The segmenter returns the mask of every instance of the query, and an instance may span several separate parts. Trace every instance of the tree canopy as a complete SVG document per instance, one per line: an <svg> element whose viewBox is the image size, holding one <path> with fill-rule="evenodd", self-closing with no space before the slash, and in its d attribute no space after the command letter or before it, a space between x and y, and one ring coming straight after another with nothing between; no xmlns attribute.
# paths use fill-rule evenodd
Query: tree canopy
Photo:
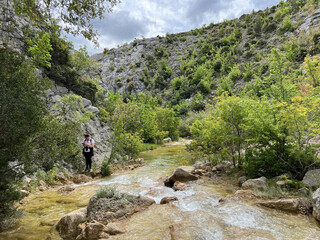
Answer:
<svg viewBox="0 0 320 240"><path fill-rule="evenodd" d="M97 32L93 28L92 24L90 23L92 19L98 18L102 19L105 12L111 12L113 8L121 0L27 0L23 1L19 0L14 0L14 8L18 14L25 14L32 20L36 22L57 23L68 33L75 35L81 34L81 35L97 44Z"/></svg>

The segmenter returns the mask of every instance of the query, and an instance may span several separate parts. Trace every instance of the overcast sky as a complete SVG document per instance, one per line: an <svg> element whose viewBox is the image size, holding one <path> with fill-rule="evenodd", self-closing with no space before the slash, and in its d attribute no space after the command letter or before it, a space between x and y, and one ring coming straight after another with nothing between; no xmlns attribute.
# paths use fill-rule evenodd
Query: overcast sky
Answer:
<svg viewBox="0 0 320 240"><path fill-rule="evenodd" d="M150 37L154 37L158 35L164 35L167 33L175 33L188 31L203 26L204 24L208 25L212 22L217 23L227 19L231 19L239 17L244 13L250 13L254 10L260 10L278 4L280 0L138 0L122 0L122 2L115 7L113 13L106 13L104 19L92 21L94 27L99 33L99 48L94 48L94 44L79 36L68 36L68 39L72 41L76 49L82 46L86 45L90 55L96 53L102 53L104 48L112 48L127 42L132 42L135 38Z"/></svg>

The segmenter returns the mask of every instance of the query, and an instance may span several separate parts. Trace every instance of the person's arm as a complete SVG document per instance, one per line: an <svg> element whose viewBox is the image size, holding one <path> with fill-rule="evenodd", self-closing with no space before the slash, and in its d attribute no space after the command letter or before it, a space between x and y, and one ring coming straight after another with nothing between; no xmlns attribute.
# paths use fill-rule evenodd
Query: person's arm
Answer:
<svg viewBox="0 0 320 240"><path fill-rule="evenodd" d="M93 148L95 143L93 139L91 140L91 144L87 146L89 146L91 148Z"/></svg>

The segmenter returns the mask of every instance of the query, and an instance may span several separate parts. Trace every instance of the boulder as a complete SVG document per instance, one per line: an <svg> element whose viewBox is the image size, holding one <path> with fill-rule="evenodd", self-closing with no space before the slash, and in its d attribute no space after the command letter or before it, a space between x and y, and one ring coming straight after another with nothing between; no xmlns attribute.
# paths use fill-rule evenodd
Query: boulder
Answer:
<svg viewBox="0 0 320 240"><path fill-rule="evenodd" d="M230 167L231 169L232 164L229 162L226 161L222 162L215 166L218 172L219 171L223 171L223 172L229 169Z"/></svg>
<svg viewBox="0 0 320 240"><path fill-rule="evenodd" d="M119 223L110 223L102 230L105 232L111 235L113 235L122 234L126 232L126 231L123 225Z"/></svg>
<svg viewBox="0 0 320 240"><path fill-rule="evenodd" d="M281 210L289 212L299 213L299 207L300 203L299 199L280 199L278 200L272 200L264 202L261 202L257 203L258 205L270 208Z"/></svg>
<svg viewBox="0 0 320 240"><path fill-rule="evenodd" d="M187 186L187 185L178 181L176 181L173 186L173 189L176 191L183 191Z"/></svg>
<svg viewBox="0 0 320 240"><path fill-rule="evenodd" d="M261 178L251 179L250 179L246 181L242 184L242 188L246 190L247 189L256 189L263 190L266 186L267 188L267 179L264 177L259 177Z"/></svg>
<svg viewBox="0 0 320 240"><path fill-rule="evenodd" d="M166 204L173 201L177 201L179 199L175 196L171 197L165 197L161 199L160 204Z"/></svg>
<svg viewBox="0 0 320 240"><path fill-rule="evenodd" d="M312 201L313 211L312 213L313 217L319 221L320 221L320 188L318 188L312 195Z"/></svg>
<svg viewBox="0 0 320 240"><path fill-rule="evenodd" d="M105 225L104 225L100 223L95 221L96 222L88 223L87 223L85 227L82 231L77 237L76 240L95 240L99 239L103 229L104 229Z"/></svg>
<svg viewBox="0 0 320 240"><path fill-rule="evenodd" d="M239 187L241 187L244 182L248 180L247 179L246 176L240 176L242 177L238 178L237 182Z"/></svg>
<svg viewBox="0 0 320 240"><path fill-rule="evenodd" d="M91 221L95 220L105 224L116 221L121 220L125 218L143 210L155 203L155 200L145 197L137 196L126 194L117 193L117 195L104 197L100 198L95 195L90 199L88 207L88 217Z"/></svg>
<svg viewBox="0 0 320 240"><path fill-rule="evenodd" d="M175 170L171 176L165 181L165 186L172 187L176 181L184 182L197 180L199 178L193 174L191 173L194 171L194 167L190 166L182 166L175 169Z"/></svg>
<svg viewBox="0 0 320 240"><path fill-rule="evenodd" d="M74 176L73 177L72 179L74 183L78 184L88 182L92 180L91 178L83 174L79 174Z"/></svg>
<svg viewBox="0 0 320 240"><path fill-rule="evenodd" d="M81 230L77 226L81 223L85 222L87 214L87 208L82 208L72 212L61 218L56 226L56 230L58 231L61 238L66 239L76 239L76 237L80 234Z"/></svg>
<svg viewBox="0 0 320 240"><path fill-rule="evenodd" d="M316 169L314 170L309 170L305 175L302 181L303 184L308 187L316 187L320 186L320 169Z"/></svg>
<svg viewBox="0 0 320 240"><path fill-rule="evenodd" d="M168 143L172 141L170 137L166 138L164 138L163 141L164 143Z"/></svg>

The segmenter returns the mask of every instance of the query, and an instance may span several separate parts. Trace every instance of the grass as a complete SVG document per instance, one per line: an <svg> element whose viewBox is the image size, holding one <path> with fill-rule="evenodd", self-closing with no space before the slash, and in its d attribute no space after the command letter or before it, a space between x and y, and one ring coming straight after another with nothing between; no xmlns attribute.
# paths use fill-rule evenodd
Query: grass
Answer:
<svg viewBox="0 0 320 240"><path fill-rule="evenodd" d="M287 197L286 196L286 194L278 187L273 186L269 186L262 190L254 190L255 195L256 195L261 198L264 199L283 198Z"/></svg>
<svg viewBox="0 0 320 240"><path fill-rule="evenodd" d="M96 194L98 198L107 198L120 199L122 197L121 194L122 193L117 192L115 187L104 186L106 187L102 187L98 189Z"/></svg>
<svg viewBox="0 0 320 240"><path fill-rule="evenodd" d="M163 145L161 144L156 144L146 143L142 143L139 149L139 152L147 151L149 150L153 150Z"/></svg>

